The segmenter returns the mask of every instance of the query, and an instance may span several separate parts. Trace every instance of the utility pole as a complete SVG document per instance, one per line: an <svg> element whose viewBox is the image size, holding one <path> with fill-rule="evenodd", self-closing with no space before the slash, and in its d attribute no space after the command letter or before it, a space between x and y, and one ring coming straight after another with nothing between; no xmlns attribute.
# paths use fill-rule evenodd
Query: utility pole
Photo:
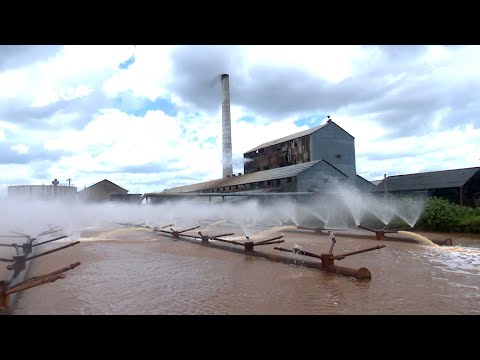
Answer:
<svg viewBox="0 0 480 360"><path fill-rule="evenodd" d="M69 178L65 181L68 181L69 186L68 184L69 188L71 183L71 178Z"/></svg>
<svg viewBox="0 0 480 360"><path fill-rule="evenodd" d="M387 177L385 173L384 175L384 183L385 197L387 197Z"/></svg>

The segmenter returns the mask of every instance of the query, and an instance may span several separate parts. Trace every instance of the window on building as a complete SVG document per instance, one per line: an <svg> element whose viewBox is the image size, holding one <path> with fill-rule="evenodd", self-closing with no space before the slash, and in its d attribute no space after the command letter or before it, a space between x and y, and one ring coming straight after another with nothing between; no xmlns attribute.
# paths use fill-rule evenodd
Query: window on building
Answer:
<svg viewBox="0 0 480 360"><path fill-rule="evenodd" d="M281 181L282 180L278 179L276 181L276 186L280 186L281 185Z"/></svg>
<svg viewBox="0 0 480 360"><path fill-rule="evenodd" d="M292 177L288 177L287 179L287 183L291 183L292 181Z"/></svg>
<svg viewBox="0 0 480 360"><path fill-rule="evenodd" d="M270 181L269 179L266 183L267 185L271 185L272 183L271 179Z"/></svg>

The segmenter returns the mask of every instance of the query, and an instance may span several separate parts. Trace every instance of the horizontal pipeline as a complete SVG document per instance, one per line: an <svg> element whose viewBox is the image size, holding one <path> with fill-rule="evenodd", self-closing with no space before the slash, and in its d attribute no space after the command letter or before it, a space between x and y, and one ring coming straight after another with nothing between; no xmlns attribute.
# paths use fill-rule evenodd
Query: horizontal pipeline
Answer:
<svg viewBox="0 0 480 360"><path fill-rule="evenodd" d="M181 240L196 244L218 249L225 250L246 255L253 256L287 264L305 267L338 274L358 279L371 280L371 273L367 268L363 268L356 269L334 265L327 267L323 267L322 262L305 259L300 259L282 255L258 251L254 250L255 251L245 252L244 248L232 247L228 247L223 245L211 243L203 243L192 238L187 238L182 235L176 240ZM170 239L172 238L161 235L160 236Z"/></svg>

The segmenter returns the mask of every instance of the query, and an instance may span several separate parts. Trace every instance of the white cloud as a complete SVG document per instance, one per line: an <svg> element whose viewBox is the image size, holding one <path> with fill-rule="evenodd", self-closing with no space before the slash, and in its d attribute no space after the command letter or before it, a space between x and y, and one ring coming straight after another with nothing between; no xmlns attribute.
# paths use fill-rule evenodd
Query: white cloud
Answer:
<svg viewBox="0 0 480 360"><path fill-rule="evenodd" d="M84 97L92 93L94 90L85 85L81 85L72 87L67 87L63 88L59 87L55 90L47 85L43 88L40 88L35 95L33 102L31 105L33 107L43 107L54 103L60 100L71 100Z"/></svg>
<svg viewBox="0 0 480 360"><path fill-rule="evenodd" d="M437 169L459 168L480 165L480 103L474 95L480 91L480 46L436 46L421 47L333 46L244 46L238 47L112 46L66 46L53 57L35 63L0 72L0 131L0 142L19 154L32 155L37 145L44 148L46 156L56 152L62 156L56 160L38 159L27 164L1 165L3 184L40 183L55 177L61 179L71 177L80 188L107 178L134 192L144 192L220 177L222 172L221 129L221 99L219 89L208 88L208 79L214 74L232 70L232 142L234 159L240 159L244 152L262 143L306 129L295 125L296 114L310 115L329 114L335 122L356 138L357 173L370 180L389 175ZM74 104L48 113L48 107L63 100L107 98L111 100L127 92L132 103L164 97L178 105L179 112L173 117L153 108L142 116L133 116L113 107L116 102L94 104L88 115ZM26 105L26 118L33 110L42 114L24 123L10 119L8 111L11 103L20 100ZM194 48L204 61L196 68L197 60L177 51ZM118 65L133 57L135 61L126 69L120 69ZM234 172L244 172L237 165ZM186 94L191 86L197 90Z"/></svg>
<svg viewBox="0 0 480 360"><path fill-rule="evenodd" d="M320 46L288 45L259 45L246 48L245 55L245 60L246 66L262 64L268 66L282 67L289 66L306 70L315 75L334 83L340 82L350 76L353 71L353 59L359 61L364 55L364 50L359 46L334 45Z"/></svg>
<svg viewBox="0 0 480 360"><path fill-rule="evenodd" d="M173 49L171 46L144 46L140 45L136 47L134 52L135 60L127 69L119 71L112 75L103 85L103 90L108 96L113 97L122 92L131 91L134 96L145 97L153 101L160 96L167 94L166 85L171 79L170 75L171 63L170 55Z"/></svg>
<svg viewBox="0 0 480 360"><path fill-rule="evenodd" d="M26 145L22 144L18 144L10 147L11 149L15 151L19 154L25 154L29 153L30 148Z"/></svg>
<svg viewBox="0 0 480 360"><path fill-rule="evenodd" d="M100 85L103 81L117 70L120 63L128 59L133 53L133 46L80 46L66 46L52 58L31 65L0 73L0 97L7 98L19 98L24 99L36 107L48 105L62 99L71 99L84 96Z"/></svg>

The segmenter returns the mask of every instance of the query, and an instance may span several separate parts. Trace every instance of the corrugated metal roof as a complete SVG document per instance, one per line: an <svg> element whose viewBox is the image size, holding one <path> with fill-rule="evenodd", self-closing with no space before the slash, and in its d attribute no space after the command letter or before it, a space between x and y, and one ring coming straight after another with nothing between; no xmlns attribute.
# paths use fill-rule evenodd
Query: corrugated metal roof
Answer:
<svg viewBox="0 0 480 360"><path fill-rule="evenodd" d="M368 180L367 180L361 176L357 174L356 176L356 180L357 182L362 181L370 185L374 185L374 183Z"/></svg>
<svg viewBox="0 0 480 360"><path fill-rule="evenodd" d="M274 140L264 143L244 153L248 153L254 151L258 149L265 148L270 146L288 141L308 135L310 135L320 129L330 124L334 124L342 130L347 134L353 138L353 136L347 132L335 123L331 120L326 123L322 125L296 133Z"/></svg>
<svg viewBox="0 0 480 360"><path fill-rule="evenodd" d="M109 183L127 192L129 191L107 179L105 179L103 180L98 182L79 191L80 192L85 192L85 190L89 191L94 187L98 186L100 184L108 182Z"/></svg>
<svg viewBox="0 0 480 360"><path fill-rule="evenodd" d="M324 162L331 166L329 163L323 160L315 161L299 164L262 171L236 176L225 178L189 185L177 187L170 189L164 191L167 192L194 192L208 189L239 185L265 181L285 178L298 176L299 174L320 162Z"/></svg>
<svg viewBox="0 0 480 360"><path fill-rule="evenodd" d="M326 126L328 124L324 124L319 126L296 133L292 134L288 136L284 137L268 142L262 144L246 152L246 153L250 152L255 151L258 149L268 147L273 145L291 140L308 135L309 135L322 128Z"/></svg>
<svg viewBox="0 0 480 360"><path fill-rule="evenodd" d="M474 174L480 170L480 167L475 167L471 168L467 168L439 171L411 174L392 176L388 176L386 180L387 184L387 191L421 190L428 189L453 188L463 186ZM384 179L376 187L375 191L384 191L385 181Z"/></svg>

